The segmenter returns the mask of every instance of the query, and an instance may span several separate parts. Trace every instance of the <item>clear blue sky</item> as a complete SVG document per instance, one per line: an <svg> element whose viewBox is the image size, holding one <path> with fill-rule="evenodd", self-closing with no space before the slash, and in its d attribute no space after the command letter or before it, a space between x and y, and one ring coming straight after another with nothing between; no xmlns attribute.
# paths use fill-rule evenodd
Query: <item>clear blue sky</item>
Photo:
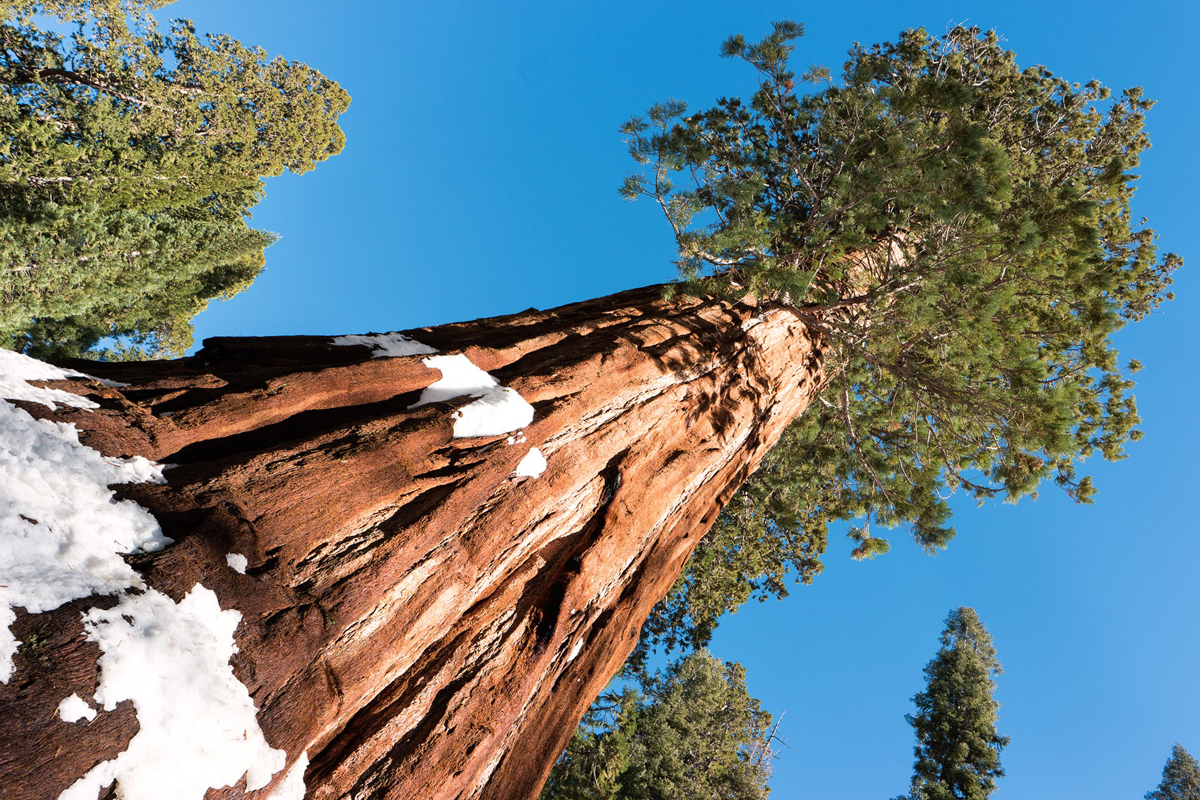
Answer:
<svg viewBox="0 0 1200 800"><path fill-rule="evenodd" d="M957 508L958 539L935 559L924 555L898 530L892 554L862 565L847 558L850 544L834 536L824 575L783 602L752 606L726 621L714 641L714 653L746 664L752 691L774 712L787 711L781 731L788 741L774 778L775 798L885 799L906 790L911 766L912 731L903 720L950 608L973 605L993 633L1006 672L999 682L1001 732L1012 737L997 799L1137 798L1153 787L1176 739L1200 757L1200 545L1197 520L1198 382L1197 218L1196 94L1200 10L1186 2L823 3L730 2L311 2L307 0L184 0L166 11L322 69L351 92L346 151L306 176L272 179L254 222L283 236L268 252L268 270L248 292L200 316L197 336L387 331L559 304L671 278L671 235L653 207L621 202L615 188L630 166L616 128L626 117L670 96L704 108L718 96L749 93L754 81L748 66L716 58L719 41L733 32L759 37L773 19L794 18L808 25L796 63L840 66L850 43L892 40L901 29L924 25L935 33L961 21L999 29L1023 65L1039 63L1072 80L1098 79L1115 89L1140 84L1159 102L1148 120L1154 147L1145 159L1135 207L1161 234L1160 244L1193 260L1176 285L1179 299L1120 337L1124 354L1144 361L1137 394L1147 436L1122 463L1091 465L1101 491L1094 507L1074 506L1049 486L1036 503Z"/></svg>

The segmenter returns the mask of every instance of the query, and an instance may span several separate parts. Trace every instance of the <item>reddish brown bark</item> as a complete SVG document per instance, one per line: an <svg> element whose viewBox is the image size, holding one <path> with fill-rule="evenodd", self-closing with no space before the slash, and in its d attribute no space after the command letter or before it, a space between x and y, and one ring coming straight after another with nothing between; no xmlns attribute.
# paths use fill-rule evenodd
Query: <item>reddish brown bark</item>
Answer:
<svg viewBox="0 0 1200 800"><path fill-rule="evenodd" d="M85 442L109 455L142 455L171 464L167 484L124 487L120 493L150 508L177 545L135 560L151 585L178 600L199 581L243 615L234 670L254 696L267 740L294 758L307 749L309 798L532 798L588 705L624 662L651 607L666 593L722 506L824 382L817 342L790 311L709 300L662 301L658 286L561 308L408 332L445 353L461 352L535 405L525 442L451 438L450 410L470 398L409 410L420 390L440 377L417 357L372 358L366 346L334 346L328 337L214 339L196 357L161 363L70 366L131 384L120 391L72 380L69 387L102 402L98 411L26 409L77 424ZM0 689L0 784L11 799L54 797L99 760L114 757L138 728L128 703L85 726L58 721L54 706L69 693L92 696L97 647L82 640L79 610L106 601L92 597L47 614L19 616L15 634L40 645L17 654L15 678ZM536 445L549 461L541 478L513 478L514 467ZM225 565L230 551L249 555L249 574L239 575ZM236 787L209 797L244 797Z"/></svg>

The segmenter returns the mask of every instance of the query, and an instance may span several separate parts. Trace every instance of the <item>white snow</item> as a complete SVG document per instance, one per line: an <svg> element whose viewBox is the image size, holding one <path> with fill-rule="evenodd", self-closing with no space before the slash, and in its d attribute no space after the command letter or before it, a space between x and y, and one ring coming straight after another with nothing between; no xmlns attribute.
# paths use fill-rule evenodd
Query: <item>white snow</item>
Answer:
<svg viewBox="0 0 1200 800"><path fill-rule="evenodd" d="M576 641L576 642L566 660L568 663L574 660L580 653L584 642L582 638Z"/></svg>
<svg viewBox="0 0 1200 800"><path fill-rule="evenodd" d="M535 447L530 450L518 465L514 472L514 476L536 478L540 476L546 468L547 464L539 449Z"/></svg>
<svg viewBox="0 0 1200 800"><path fill-rule="evenodd" d="M236 679L228 660L237 650L233 636L242 615L237 611L221 609L215 593L198 584L178 604L153 588L140 595L125 594L118 605L108 610L92 609L83 615L88 639L100 644L99 677L96 699L109 712L121 701L132 700L141 729L117 758L96 765L59 796L59 800L94 800L104 788L119 780L119 796L124 800L202 800L207 790L235 784L244 774L249 792L263 787L286 764L286 752L269 747L257 723L255 706L245 686Z"/></svg>
<svg viewBox="0 0 1200 800"><path fill-rule="evenodd" d="M236 553L229 553L226 557L227 564L236 572L245 575L248 564L248 559L245 555Z"/></svg>
<svg viewBox="0 0 1200 800"><path fill-rule="evenodd" d="M387 333L389 334L351 335L340 336L333 339L333 345L366 345L373 348L373 357L396 357L438 353L436 349L398 333Z"/></svg>
<svg viewBox="0 0 1200 800"><path fill-rule="evenodd" d="M60 380L72 377L92 377L76 371L65 370L12 351L0 349L0 398L30 401L53 407L55 403L80 408L98 408L97 404L87 399L65 391L30 386L27 381L38 380Z"/></svg>
<svg viewBox="0 0 1200 800"><path fill-rule="evenodd" d="M93 409L97 404L68 392L30 386L28 381L82 376L0 349L0 627L0 683L10 680L17 643L9 630L18 606L36 614L92 594L119 594L119 603L109 610L93 609L82 615L87 637L100 645L99 680L94 700L110 712L123 700L133 701L140 729L122 754L93 768L59 796L68 800L94 800L103 788L119 780L118 793L124 800L201 800L208 789L237 783L245 774L248 790L262 788L286 764L286 753L269 747L257 723L255 706L247 690L234 676L228 660L236 650L233 635L242 615L234 610L221 610L216 595L199 584L179 603L152 589L130 594L145 587L142 578L122 559L122 554L154 551L172 543L149 512L129 501L116 502L110 484L163 481L162 467L141 458L108 458L81 444L74 425L36 419L4 398ZM65 721L92 720L97 711L75 694L60 702L57 713Z"/></svg>
<svg viewBox="0 0 1200 800"><path fill-rule="evenodd" d="M458 438L501 435L528 426L533 421L534 409L515 390L505 387L500 387L454 412L453 437Z"/></svg>
<svg viewBox="0 0 1200 800"><path fill-rule="evenodd" d="M534 409L514 390L501 386L495 378L475 365L463 354L423 358L424 365L443 373L439 380L424 389L414 408L463 396L470 396L480 398L454 412L453 437L460 438L506 434L524 427L533 420Z"/></svg>
<svg viewBox="0 0 1200 800"><path fill-rule="evenodd" d="M58 709L59 715L62 720L68 722L74 722L86 718L89 722L96 717L97 713L90 705L76 694L72 694L60 702Z"/></svg>
<svg viewBox="0 0 1200 800"><path fill-rule="evenodd" d="M310 761L305 750L288 771L282 780L271 793L267 800L304 800L305 792L304 774Z"/></svg>
<svg viewBox="0 0 1200 800"><path fill-rule="evenodd" d="M423 359L422 363L432 369L438 370L443 374L440 379L424 389L419 399L411 408L416 408L430 403L447 401L465 395L480 397L499 387L499 383L488 373L474 365L465 354L435 356Z"/></svg>
<svg viewBox="0 0 1200 800"><path fill-rule="evenodd" d="M0 684L9 682L18 645L8 628L16 618L12 607L23 607L32 614L51 610L69 601L94 594L111 594L142 585L139 575L122 559L121 554L156 551L173 541L163 535L153 515L131 501L116 501L108 485L124 483L163 482L161 467L141 457L107 458L80 443L74 425L34 418L27 412L0 398ZM73 374L9 351L0 350L0 396L86 408L96 405L71 393L28 386L26 379L57 379Z"/></svg>

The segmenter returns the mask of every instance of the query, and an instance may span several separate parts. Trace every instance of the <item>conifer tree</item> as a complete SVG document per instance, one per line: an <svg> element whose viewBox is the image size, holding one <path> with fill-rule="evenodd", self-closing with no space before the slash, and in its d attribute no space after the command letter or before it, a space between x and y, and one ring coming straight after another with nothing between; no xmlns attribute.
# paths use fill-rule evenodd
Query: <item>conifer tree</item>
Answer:
<svg viewBox="0 0 1200 800"><path fill-rule="evenodd" d="M263 250L276 237L247 227L245 219L263 194L262 178L289 170L302 173L341 149L345 140L336 120L350 100L341 87L306 65L274 57L222 34L201 38L187 20L176 20L163 32L150 13L165 0L26 0L0 8L0 293L0 345L44 356L78 356L105 337L124 337L129 352L179 353L190 344L190 318L212 298L229 296L249 284L263 264ZM67 36L39 23L54 16L73 29Z"/></svg>
<svg viewBox="0 0 1200 800"><path fill-rule="evenodd" d="M926 689L913 697L918 714L905 716L917 735L913 782L906 800L984 800L995 790L995 779L1003 775L998 756L1009 740L996 731L997 703L994 698L994 676L1002 671L989 635L973 609L961 606L950 614L940 638L942 647L924 669L927 679Z"/></svg>
<svg viewBox="0 0 1200 800"><path fill-rule="evenodd" d="M82 357L101 338L132 336L132 348L159 356L180 355L191 345L191 319L212 298L232 295L251 283L263 265L263 251L276 237L248 227L244 221L181 217L167 211L145 214L132 209L105 210L93 203L78 207L49 206L37 221L0 220L0 346L42 357Z"/></svg>
<svg viewBox="0 0 1200 800"><path fill-rule="evenodd" d="M1172 754L1164 767L1162 780L1158 787L1145 795L1146 800L1200 800L1200 764L1177 742L1173 747Z"/></svg>
<svg viewBox="0 0 1200 800"><path fill-rule="evenodd" d="M671 129L648 138L634 124L634 151L702 181L692 196L641 183L679 222L694 199L730 226L680 232L681 260L695 268L689 287L723 294L667 299L653 287L555 309L408 332L425 347L484 367L535 412L519 437L454 436L471 398L412 404L438 379L426 356L389 354L373 345L396 337L219 339L194 358L137 364L75 364L119 388L78 377L64 383L105 403L100 414L67 407L38 413L73 425L106 456L140 456L175 465L167 482L123 490L154 514L177 546L135 559L148 587L180 598L202 578L223 607L243 611L237 669L262 707L262 729L297 762L307 758L306 784L315 796L534 798L576 721L634 647L639 623L668 591L722 507L798 417L735 515L759 526L755 544L795 531L792 551L756 561L731 538L713 551L719 580L696 583L702 618L711 617L724 594L765 586L783 560L814 557L828 520L857 517L860 557L884 547L868 526L908 522L926 547L945 543L946 489L1020 496L1042 477L1057 477L1082 501L1091 492L1072 465L1093 451L1117 458L1137 419L1108 334L1158 304L1174 261L1155 259L1147 232L1128 230L1129 165L1136 159L1143 100L1130 96L1093 121L1085 93L1035 70L1017 70L991 37L967 31L943 46L914 31L896 44L854 51L845 81L800 102L779 61L798 28L782 24L762 45L729 44L766 76L761 100L747 119ZM0 692L15 757L3 760L6 791L21 800L44 798L48 771L64 790L139 728L132 715L91 726L46 726L61 692L95 690L94 651L78 648L79 606L68 604L25 620L48 643L17 652L19 676ZM702 764L733 764L701 747L719 739L704 730L683 753L628 743L617 786L693 788L687 752L707 754ZM691 698L656 716L635 708L639 728L682 729ZM535 446L547 459L546 475L529 480L524 465ZM249 554L247 575L229 569L228 553ZM39 672L41 658L61 657L68 670ZM1000 747L982 731L975 745ZM758 725L748 710L736 728ZM237 785L212 796L241 796Z"/></svg>
<svg viewBox="0 0 1200 800"><path fill-rule="evenodd" d="M1128 322L1141 319L1166 299L1178 256L1157 254L1153 234L1129 209L1138 159L1149 144L1142 122L1153 103L1134 88L1115 97L1098 82L1072 83L1039 66L1020 67L995 33L959 26L940 38L915 28L892 43L852 48L839 81L823 67L796 76L787 65L802 26L782 21L758 44L735 35L724 44L721 55L745 61L758 72L758 89L746 102L733 96L695 113L673 99L622 127L638 169L621 187L627 199L648 198L660 206L676 238L682 291L786 305L826 338L825 365L831 378L819 404L796 421L695 558L691 571L651 620L649 639L702 643L718 616L750 597L781 593L788 568L805 581L818 571L830 521L854 519L855 558L869 558L889 548L879 529L904 524L928 550L944 547L954 534L947 497L954 491L1015 501L1051 479L1078 502L1090 502L1096 490L1077 465L1093 454L1119 460L1126 442L1140 437L1130 375L1141 367L1135 360L1121 364L1111 336ZM748 533L750 549L722 544L735 542Z"/></svg>
<svg viewBox="0 0 1200 800"><path fill-rule="evenodd" d="M348 106L349 96L338 85L307 65L274 57L225 35L200 36L188 20L177 20L161 31L148 9L165 3L138 0L128 3L31 3L0 15L5 46L0 56L0 120L8 132L0 152L0 179L7 211L35 213L42 203L79 204L91 200L107 208L137 208L147 211L192 205L219 192L227 194L236 187L253 191L260 177L306 171L343 148L344 138L336 119ZM74 24L70 37L37 27L35 13L56 15Z"/></svg>
<svg viewBox="0 0 1200 800"><path fill-rule="evenodd" d="M770 794L766 782L770 772L771 717L746 690L744 669L737 663L724 664L704 651L697 651L646 682L648 697L633 689L604 696L592 707L548 780L542 795L543 800L666 800L685 797L697 800L760 800Z"/></svg>

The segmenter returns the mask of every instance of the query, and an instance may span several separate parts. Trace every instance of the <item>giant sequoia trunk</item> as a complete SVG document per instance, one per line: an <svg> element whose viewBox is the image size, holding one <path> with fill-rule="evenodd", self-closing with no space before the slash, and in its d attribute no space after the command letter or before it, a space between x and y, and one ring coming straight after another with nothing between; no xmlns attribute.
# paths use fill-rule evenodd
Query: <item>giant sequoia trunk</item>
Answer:
<svg viewBox="0 0 1200 800"><path fill-rule="evenodd" d="M662 301L658 286L556 309L408 332L443 353L461 353L532 403L536 414L521 436L453 438L451 412L471 398L410 408L439 375L418 356L376 358L368 346L335 346L329 337L213 339L194 357L167 362L70 365L129 385L116 390L82 379L52 385L91 396L102 408L90 411L22 404L32 415L75 423L85 443L107 455L142 455L171 465L166 484L121 487L120 493L151 510L176 545L132 559L150 586L178 600L199 582L215 592L222 607L241 611L233 668L252 696L268 743L311 761L304 775L309 798L533 798L587 706L626 659L651 608L668 591L718 511L824 383L818 341L787 309L705 300ZM98 646L83 638L80 610L113 601L94 596L43 614L19 614L13 633L27 644L16 656L14 678L0 688L0 784L7 799L55 797L97 763L122 751L140 726L128 702L84 726L59 720L55 706L72 691L88 698L96 687ZM539 477L515 476L514 469L537 446L549 465ZM226 566L231 551L250 557L245 575ZM235 787L209 791L209 798L246 796Z"/></svg>

